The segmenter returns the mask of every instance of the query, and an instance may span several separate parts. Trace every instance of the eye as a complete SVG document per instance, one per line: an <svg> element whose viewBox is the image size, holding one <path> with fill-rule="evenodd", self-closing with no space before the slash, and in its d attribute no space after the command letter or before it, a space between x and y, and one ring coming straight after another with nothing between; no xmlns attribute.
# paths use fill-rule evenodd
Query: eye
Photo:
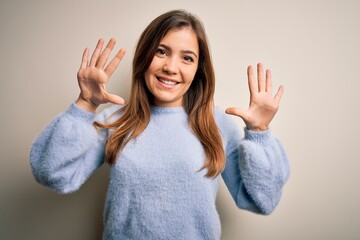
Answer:
<svg viewBox="0 0 360 240"><path fill-rule="evenodd" d="M162 49L163 48L158 48L156 51L156 55L163 56L167 56L168 55L166 50Z"/></svg>
<svg viewBox="0 0 360 240"><path fill-rule="evenodd" d="M184 59L186 62L194 62L194 59L193 58L189 56L185 56Z"/></svg>

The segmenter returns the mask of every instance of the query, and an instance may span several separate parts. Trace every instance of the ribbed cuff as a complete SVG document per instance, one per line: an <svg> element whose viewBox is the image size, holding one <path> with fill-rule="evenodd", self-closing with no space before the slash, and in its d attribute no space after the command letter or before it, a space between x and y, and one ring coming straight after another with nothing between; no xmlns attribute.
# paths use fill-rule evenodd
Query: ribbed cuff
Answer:
<svg viewBox="0 0 360 240"><path fill-rule="evenodd" d="M77 119L81 119L91 123L94 122L94 121L96 114L91 112L88 112L82 109L74 102L70 105L70 106L66 112L68 114L73 117Z"/></svg>
<svg viewBox="0 0 360 240"><path fill-rule="evenodd" d="M245 139L247 140L264 143L268 141L272 138L272 133L270 129L266 131L255 131L249 130L245 128L244 130L245 134Z"/></svg>

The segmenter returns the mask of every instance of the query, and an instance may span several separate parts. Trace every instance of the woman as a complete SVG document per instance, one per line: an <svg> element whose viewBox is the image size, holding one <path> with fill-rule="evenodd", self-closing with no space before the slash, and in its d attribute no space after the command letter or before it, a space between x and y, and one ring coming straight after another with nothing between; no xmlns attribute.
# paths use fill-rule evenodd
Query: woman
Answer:
<svg viewBox="0 0 360 240"><path fill-rule="evenodd" d="M218 108L212 106L215 82L213 67L204 29L200 21L194 16L182 10L175 10L163 14L151 22L141 35L134 56L131 94L129 102L121 109L116 105L99 114L95 114L97 107L104 103L125 104L121 97L106 92L105 86L126 52L121 48L107 66L106 61L115 44L115 40L111 40L102 52L103 40L99 41L89 62L89 49L84 50L81 67L78 72L78 82L81 90L78 100L65 112L59 116L38 136L31 149L30 160L34 175L39 182L61 193L69 193L77 190L93 172L105 162L111 164L110 179L105 208L104 239L220 239L221 229L215 201L220 173L238 207L261 214L270 214L279 202L284 184L289 175L289 167L285 153L279 141L273 136L268 127L278 108L283 90L281 86L274 98L272 94L271 74L268 69L264 75L263 65L258 64L258 80L255 79L252 67L248 68L249 85L251 96L249 109L228 108L226 112L240 117L247 123L244 137L230 117Z"/></svg>

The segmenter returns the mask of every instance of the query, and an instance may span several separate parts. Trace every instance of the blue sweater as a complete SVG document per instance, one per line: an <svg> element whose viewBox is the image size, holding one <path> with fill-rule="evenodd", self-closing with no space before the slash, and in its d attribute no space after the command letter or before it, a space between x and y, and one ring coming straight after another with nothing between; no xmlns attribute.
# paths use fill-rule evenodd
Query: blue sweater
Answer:
<svg viewBox="0 0 360 240"><path fill-rule="evenodd" d="M170 239L175 240L220 239L221 229L220 222L215 203L219 180L219 176L214 179L205 177L206 169L199 171L203 165L205 155L202 145L189 129L186 112L180 107L170 108L152 107L151 119L147 127L140 136L128 143L119 155L116 163L110 167L110 179L104 211L104 239L147 239L151 240ZM112 107L97 115L82 110L73 103L68 110L57 117L44 129L32 145L30 156L30 161L33 173L38 182L60 193L70 193L78 189L104 161L104 152L106 140L111 131L106 130L96 131L92 124L94 120L105 122L113 120L118 116L112 116L116 106ZM284 151L279 141L272 135L271 131L261 132L245 131L244 136L230 116L215 108L215 118L221 133L226 155L226 168L221 174L237 206L243 209L262 214L270 214L279 202L284 184L289 174L289 165Z"/></svg>

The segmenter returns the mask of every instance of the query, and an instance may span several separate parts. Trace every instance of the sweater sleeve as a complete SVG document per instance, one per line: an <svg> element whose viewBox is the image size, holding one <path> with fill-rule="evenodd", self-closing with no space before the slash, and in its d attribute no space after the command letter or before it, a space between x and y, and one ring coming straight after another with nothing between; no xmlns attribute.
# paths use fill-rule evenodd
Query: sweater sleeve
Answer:
<svg viewBox="0 0 360 240"><path fill-rule="evenodd" d="M282 193L282 189L289 175L289 165L286 154L279 140L275 138L271 131L258 132L245 130L245 136L241 138L241 134L235 123L230 124L228 123L225 131L225 135L226 166L222 174L223 179L238 207L244 209L257 213L267 215L271 213L279 203Z"/></svg>
<svg viewBox="0 0 360 240"><path fill-rule="evenodd" d="M41 184L51 188L57 192L62 193L70 193L78 190L81 186L91 175L95 170L103 164L104 156L105 143L107 136L107 131L103 130L97 131L93 125L94 120L104 121L111 110L106 110L102 113L97 115L87 112L83 110L74 103L66 111L57 117L41 132L33 143L30 152L30 164L35 179Z"/></svg>

